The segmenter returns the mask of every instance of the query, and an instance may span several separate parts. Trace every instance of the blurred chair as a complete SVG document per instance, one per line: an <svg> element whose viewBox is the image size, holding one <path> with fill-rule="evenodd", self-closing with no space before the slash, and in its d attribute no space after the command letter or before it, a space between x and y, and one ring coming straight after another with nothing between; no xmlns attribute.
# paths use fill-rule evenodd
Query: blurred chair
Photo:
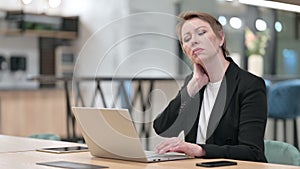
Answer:
<svg viewBox="0 0 300 169"><path fill-rule="evenodd" d="M274 120L274 140L277 140L277 126L278 120L282 120L283 122L283 127L284 141L286 142L287 137L286 132L287 131L286 126L286 121L288 120L292 120L293 124L294 146L298 148L298 144L297 123L297 118L300 114L300 80L285 80L287 81L278 82L273 84L270 88L268 94L268 114L269 118L273 118Z"/></svg>
<svg viewBox="0 0 300 169"><path fill-rule="evenodd" d="M50 133L40 133L38 134L34 134L27 137L32 138L34 138L48 140L52 140L61 141L61 139L59 135Z"/></svg>
<svg viewBox="0 0 300 169"><path fill-rule="evenodd" d="M283 164L290 165L295 165L300 166L300 153L297 148L290 144L284 142L278 141L269 140L265 140L264 142L265 148L265 155L269 163Z"/></svg>
<svg viewBox="0 0 300 169"><path fill-rule="evenodd" d="M272 84L273 83L269 80L268 79L264 79L266 87L267 92L267 94L269 90Z"/></svg>

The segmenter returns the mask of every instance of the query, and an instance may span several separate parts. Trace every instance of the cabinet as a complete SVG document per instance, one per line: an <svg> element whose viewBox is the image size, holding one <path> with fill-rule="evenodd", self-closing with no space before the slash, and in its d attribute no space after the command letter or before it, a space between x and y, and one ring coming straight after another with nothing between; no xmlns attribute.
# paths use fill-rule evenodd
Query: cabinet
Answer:
<svg viewBox="0 0 300 169"><path fill-rule="evenodd" d="M53 89L46 90L28 90L4 91L0 91L1 101L1 115L0 124L1 134L20 136L27 136L38 133L55 133L59 135L63 138L67 137L66 136L66 118L67 116L65 106L66 105L65 98L65 94L64 90Z"/></svg>
<svg viewBox="0 0 300 169"><path fill-rule="evenodd" d="M69 39L73 39L77 38L78 32L78 28L79 16L68 16L70 17L62 16L58 16L42 14L28 13L22 12L24 11L1 11L0 18L0 34L5 35L20 35L24 34L25 35L43 37L50 38Z"/></svg>

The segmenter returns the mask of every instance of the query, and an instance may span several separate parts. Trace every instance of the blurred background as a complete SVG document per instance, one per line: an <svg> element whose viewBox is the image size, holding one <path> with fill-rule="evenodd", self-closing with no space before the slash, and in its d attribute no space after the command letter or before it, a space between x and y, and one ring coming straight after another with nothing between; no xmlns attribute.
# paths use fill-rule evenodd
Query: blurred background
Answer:
<svg viewBox="0 0 300 169"><path fill-rule="evenodd" d="M39 133L56 133L64 140L71 141L77 141L81 139L79 131L71 111L71 106L122 107L129 108L137 124L141 137L145 138L145 145L149 150L159 141L155 139L151 140L154 136L151 126L151 121L167 104L176 94L182 83L183 77L191 71L191 66L186 56L182 52L175 33L176 17L181 11L192 10L207 12L218 18L225 30L227 45L232 57L240 67L264 78L269 86L282 81L300 78L299 58L300 48L300 2L296 0L185 0L73 0L0 0L0 134L23 136L28 136ZM293 120L287 122L287 142L294 143ZM266 138L273 138L273 119L269 118L267 127ZM277 139L284 139L284 132L280 129Z"/></svg>

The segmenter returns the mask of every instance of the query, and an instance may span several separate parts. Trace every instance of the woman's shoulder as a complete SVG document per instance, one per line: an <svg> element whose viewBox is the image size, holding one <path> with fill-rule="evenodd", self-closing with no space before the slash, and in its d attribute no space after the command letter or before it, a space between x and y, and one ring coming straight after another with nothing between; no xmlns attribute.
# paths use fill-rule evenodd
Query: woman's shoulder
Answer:
<svg viewBox="0 0 300 169"><path fill-rule="evenodd" d="M240 69L241 77L242 78L249 79L257 81L263 81L263 78L259 76L253 74L243 69Z"/></svg>
<svg viewBox="0 0 300 169"><path fill-rule="evenodd" d="M234 62L232 58L228 57L227 59L230 63L230 68L231 66L233 70L230 72L235 72L235 71L239 72L237 74L241 80L250 81L248 80L259 81L263 81L263 78L262 78L251 73L246 70L245 70L240 67Z"/></svg>
<svg viewBox="0 0 300 169"><path fill-rule="evenodd" d="M247 86L263 86L265 85L264 80L263 78L253 74L243 69L239 68L239 79L241 80L239 80L242 85Z"/></svg>

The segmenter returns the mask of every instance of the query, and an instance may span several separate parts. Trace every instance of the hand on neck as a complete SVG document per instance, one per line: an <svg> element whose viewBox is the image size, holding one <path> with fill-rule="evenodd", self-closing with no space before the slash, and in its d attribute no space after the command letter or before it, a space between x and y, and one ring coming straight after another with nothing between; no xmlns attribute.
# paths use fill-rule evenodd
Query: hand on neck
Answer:
<svg viewBox="0 0 300 169"><path fill-rule="evenodd" d="M229 66L229 62L223 57L225 56L218 56L214 57L211 57L211 58L204 61L203 60L204 68L205 70L208 75L209 79L209 82L214 83L219 81L222 80L224 75L226 71L228 66Z"/></svg>

